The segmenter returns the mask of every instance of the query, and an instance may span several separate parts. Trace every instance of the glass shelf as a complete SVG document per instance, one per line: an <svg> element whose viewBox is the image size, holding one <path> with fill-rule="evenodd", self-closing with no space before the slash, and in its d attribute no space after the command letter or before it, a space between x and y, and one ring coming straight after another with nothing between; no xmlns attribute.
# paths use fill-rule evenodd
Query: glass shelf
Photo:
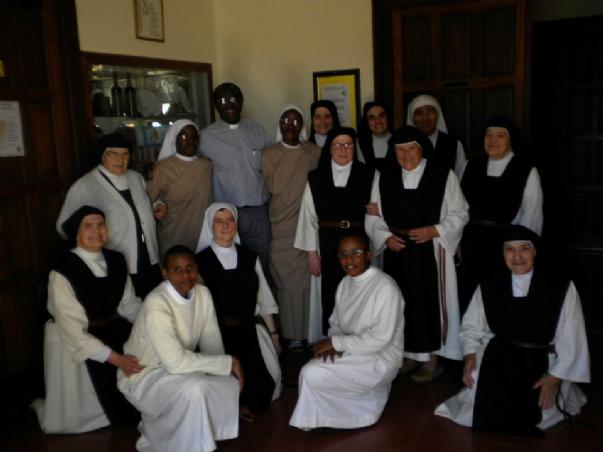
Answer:
<svg viewBox="0 0 603 452"><path fill-rule="evenodd" d="M165 134L173 122L180 119L188 119L196 123L201 130L211 123L211 65L207 64L90 53L84 52L82 56L83 64L87 71L89 90L91 101L91 119L96 136L117 131L128 137L135 145L133 164L134 169L142 170L150 162L155 161L161 147ZM128 108L125 91L127 86L133 89L135 104ZM122 101L112 90L117 83ZM116 102L122 102L120 107L116 108ZM124 110L131 114L126 115Z"/></svg>

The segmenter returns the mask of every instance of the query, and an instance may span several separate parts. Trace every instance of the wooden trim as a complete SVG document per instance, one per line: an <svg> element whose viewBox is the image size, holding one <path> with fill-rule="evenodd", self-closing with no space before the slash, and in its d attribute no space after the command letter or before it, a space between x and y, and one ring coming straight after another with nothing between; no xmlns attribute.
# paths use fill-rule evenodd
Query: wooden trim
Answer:
<svg viewBox="0 0 603 452"><path fill-rule="evenodd" d="M155 58L141 57L124 55L89 52L81 52L82 59L86 60L90 64L107 64L124 66L147 67L151 68L156 67L169 69L197 71L211 72L212 68L211 63L196 62L181 60L171 60Z"/></svg>
<svg viewBox="0 0 603 452"><path fill-rule="evenodd" d="M393 16L393 37L392 41L394 67L393 68L394 108L394 127L397 128L404 124L403 111L404 100L403 95L403 60L402 56L403 52L402 33L402 27L401 22L402 14L400 10L395 10Z"/></svg>

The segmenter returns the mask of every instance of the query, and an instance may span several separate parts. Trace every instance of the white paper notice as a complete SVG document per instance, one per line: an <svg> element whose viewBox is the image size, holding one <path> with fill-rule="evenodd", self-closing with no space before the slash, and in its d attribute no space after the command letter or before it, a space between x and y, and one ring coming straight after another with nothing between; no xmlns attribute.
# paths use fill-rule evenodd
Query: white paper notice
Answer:
<svg viewBox="0 0 603 452"><path fill-rule="evenodd" d="M19 102L15 101L0 101L0 157L17 157L24 156L25 152L23 139L22 126L20 111Z"/></svg>
<svg viewBox="0 0 603 452"><path fill-rule="evenodd" d="M351 124L348 87L346 84L331 84L323 86L323 92L324 98L333 101L337 109L341 125L350 126Z"/></svg>

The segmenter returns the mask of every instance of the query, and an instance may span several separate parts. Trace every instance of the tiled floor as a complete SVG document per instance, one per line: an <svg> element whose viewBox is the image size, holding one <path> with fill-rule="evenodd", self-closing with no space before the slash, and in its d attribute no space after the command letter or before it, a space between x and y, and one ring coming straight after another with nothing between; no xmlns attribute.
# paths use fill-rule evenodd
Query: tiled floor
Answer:
<svg viewBox="0 0 603 452"><path fill-rule="evenodd" d="M283 451L287 452L308 451L351 452L357 451L446 452L570 452L603 451L603 407L601 393L587 387L590 400L576 424L563 423L549 430L543 438L522 438L472 432L432 413L437 403L459 390L461 367L459 363L448 363L444 375L430 385L415 384L410 379L400 377L394 382L390 400L380 421L373 427L350 431L325 429L304 432L288 426L288 421L297 397L296 375L304 359L297 355L286 355L284 361L285 387L282 397L276 401L268 412L258 416L253 424L242 423L239 438L219 443L219 450L228 452L251 451ZM93 452L109 451L113 452L132 451L137 437L135 428L108 428L82 435L44 435L39 429L32 413L24 412L1 426L0 451Z"/></svg>

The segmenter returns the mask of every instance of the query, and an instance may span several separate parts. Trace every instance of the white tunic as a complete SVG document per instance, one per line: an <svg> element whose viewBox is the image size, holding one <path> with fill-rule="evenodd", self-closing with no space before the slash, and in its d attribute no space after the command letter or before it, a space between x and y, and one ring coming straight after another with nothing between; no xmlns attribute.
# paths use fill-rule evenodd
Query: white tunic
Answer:
<svg viewBox="0 0 603 452"><path fill-rule="evenodd" d="M586 397L577 385L571 382L589 383L590 379L590 362L582 309L574 283L570 283L564 300L553 342L556 354L549 354L549 374L561 379L560 388L564 409L574 416L586 402ZM488 325L480 288L478 287L463 318L461 336L464 356L474 352L477 356L477 364L472 374L474 381L473 388L464 388L456 395L436 407L435 414L446 417L463 426L471 427L473 422L473 409L481 362L487 344L494 335ZM555 405L549 409L543 411L542 421L536 426L544 430L563 420L563 415ZM515 296L526 296L530 284L523 284L513 274L513 288Z"/></svg>
<svg viewBox="0 0 603 452"><path fill-rule="evenodd" d="M46 433L81 433L101 428L110 424L98 399L85 364L86 358L104 362L112 350L87 332L88 320L84 308L78 300L71 284L64 276L52 270L49 276L47 309L54 318L46 322L44 337L44 367L46 394L46 400L37 399L32 405L36 412L42 430ZM141 304L140 299L135 296L132 284L128 276L122 298L117 309L118 314L133 323ZM71 251L78 255L97 277L106 277L106 263L102 253L90 253L78 248Z"/></svg>
<svg viewBox="0 0 603 452"><path fill-rule="evenodd" d="M468 205L463 195L457 178L454 173L450 171L447 180L440 213L440 222L435 226L440 236L432 240L438 273L443 278L438 278L439 294L444 291L448 325L448 329L445 342L441 344L441 348L433 351L438 355L457 360L462 358L459 339L460 319L456 273L453 257L461 238L463 229L469 218L468 211ZM379 254L383 252L386 246L385 242L392 234L382 216L365 215L365 229L370 238L374 253ZM421 179L426 163L424 158L417 168L410 172L403 171L404 187L412 189L417 187ZM381 200L379 186L379 175L375 176L370 201L378 203L379 211L382 212ZM425 362L429 360L429 353L405 353L406 357ZM443 321L442 301L440 299L440 314ZM445 287L440 287L443 279Z"/></svg>
<svg viewBox="0 0 603 452"><path fill-rule="evenodd" d="M301 369L299 380L299 397L289 425L304 429L320 427L345 428L358 428L374 424L380 417L388 398L392 381L395 377L402 361L404 317L403 318L404 302L400 291L393 279L375 267L371 267L357 277L346 276L338 286L335 307L330 319L329 335L336 350L344 353L341 357L336 357L334 362L314 358Z"/></svg>
<svg viewBox="0 0 603 452"><path fill-rule="evenodd" d="M129 339L124 346L124 352L137 356L146 369L127 378L122 372L118 372L118 387L132 404L141 412L142 421L139 427L141 435L137 443L137 450L178 452L209 451L216 449L215 440L235 438L238 434L238 410L239 382L231 376L232 358L223 354L223 347L211 296L206 286L196 285L187 298L183 297L165 280L147 296Z"/></svg>
<svg viewBox="0 0 603 452"><path fill-rule="evenodd" d="M106 248L121 252L125 256L130 274L137 274L137 253L136 224L134 214L129 205L119 193L100 173L99 166L85 174L72 185L67 194L56 224L57 231L61 237L67 238L61 226L76 210L85 205L97 207L104 212L108 231L108 237ZM138 212L151 264L158 263L158 248L156 234L156 225L151 204L146 191L145 182L141 174L135 171L129 170L118 179L127 184ZM120 189L125 187L116 186Z"/></svg>

